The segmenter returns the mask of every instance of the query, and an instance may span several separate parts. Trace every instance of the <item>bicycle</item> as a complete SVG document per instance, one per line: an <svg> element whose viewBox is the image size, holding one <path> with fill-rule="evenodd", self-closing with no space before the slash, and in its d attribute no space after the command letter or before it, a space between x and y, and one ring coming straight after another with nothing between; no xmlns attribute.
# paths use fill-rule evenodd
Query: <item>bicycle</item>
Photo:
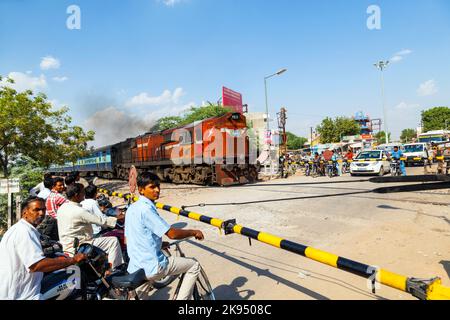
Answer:
<svg viewBox="0 0 450 320"><path fill-rule="evenodd" d="M178 294L184 279L184 274L173 276L166 276L167 281L148 282L144 271L142 268L136 272L125 276L112 278L112 284L120 300L141 300L136 290L144 284L149 284L149 286L145 293L162 288L168 285L178 278L179 280L172 300L176 300ZM215 300L215 296L211 285L204 269L201 267L200 273L194 286L193 295L193 300ZM186 257L184 253L181 249L180 244L189 240L189 238L170 243L167 247L163 248L163 251L166 256L171 256L169 248L175 246L175 251L179 257Z"/></svg>

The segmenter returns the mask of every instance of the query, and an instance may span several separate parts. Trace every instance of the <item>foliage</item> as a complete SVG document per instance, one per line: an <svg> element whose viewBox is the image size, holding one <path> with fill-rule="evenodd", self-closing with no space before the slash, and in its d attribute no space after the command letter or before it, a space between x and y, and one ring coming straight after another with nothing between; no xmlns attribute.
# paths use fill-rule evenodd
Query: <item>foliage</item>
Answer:
<svg viewBox="0 0 450 320"><path fill-rule="evenodd" d="M70 126L71 118L67 115L68 109L67 107L55 111L47 100L46 95L41 93L34 95L30 89L23 92L19 92L5 85L0 87L0 164L4 176L9 176L11 165L25 157L31 158L40 166L47 168L51 163L62 164L67 161L73 161L86 154L88 141L92 141L95 133L91 131L85 133L81 127ZM6 83L14 83L13 79L7 79Z"/></svg>
<svg viewBox="0 0 450 320"><path fill-rule="evenodd" d="M373 136L376 138L379 145L387 143L386 142L386 138L385 131L381 131ZM391 141L391 133L388 133L389 140Z"/></svg>
<svg viewBox="0 0 450 320"><path fill-rule="evenodd" d="M158 120L156 125L152 129L152 131L160 131L174 128L187 125L196 121L200 121L206 119L214 117L221 116L232 111L231 109L220 106L212 105L200 107L192 107L186 112L180 116L171 116L162 118Z"/></svg>
<svg viewBox="0 0 450 320"><path fill-rule="evenodd" d="M422 111L422 120L424 128L424 133L429 131L447 129L445 126L450 127L450 108L442 106L443 107L437 107L430 109L426 111Z"/></svg>
<svg viewBox="0 0 450 320"><path fill-rule="evenodd" d="M357 135L360 131L360 127L352 118L342 117L337 117L334 119L327 117L322 122L317 128L317 132L321 135L320 136L321 143L336 143L340 142L342 137L345 136Z"/></svg>
<svg viewBox="0 0 450 320"><path fill-rule="evenodd" d="M24 157L19 161L17 161L11 169L10 178L16 178L20 179L21 195L23 200L29 196L29 190L35 186L43 180L44 169L38 166L37 162L29 158ZM6 231L7 223L7 195L0 195L0 234L2 234L2 229ZM13 204L14 209L16 204Z"/></svg>
<svg viewBox="0 0 450 320"><path fill-rule="evenodd" d="M288 150L298 150L303 148L305 144L308 140L307 138L297 136L294 134L290 132L286 132L287 140L287 144Z"/></svg>
<svg viewBox="0 0 450 320"><path fill-rule="evenodd" d="M401 134L400 138L402 143L406 143L410 142L415 138L417 137L417 131L414 129L404 129Z"/></svg>

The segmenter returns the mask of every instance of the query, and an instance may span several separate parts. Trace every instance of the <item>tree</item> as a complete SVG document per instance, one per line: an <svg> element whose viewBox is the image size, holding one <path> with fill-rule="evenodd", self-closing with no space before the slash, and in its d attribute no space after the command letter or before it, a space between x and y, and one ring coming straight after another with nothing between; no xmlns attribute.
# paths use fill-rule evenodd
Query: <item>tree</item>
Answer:
<svg viewBox="0 0 450 320"><path fill-rule="evenodd" d="M287 140L287 146L289 150L298 150L303 148L305 144L308 140L307 138L297 136L294 134L290 132L286 132Z"/></svg>
<svg viewBox="0 0 450 320"><path fill-rule="evenodd" d="M178 116L170 116L168 117L160 118L152 129L152 131L161 131L177 127L182 122L182 118Z"/></svg>
<svg viewBox="0 0 450 320"><path fill-rule="evenodd" d="M23 159L29 158L35 161L37 165L47 168L51 164L62 164L68 161L73 161L87 154L87 142L94 140L94 131L85 133L81 127L70 126L71 118L67 115L68 109L67 107L54 111L45 94L40 93L35 96L30 89L20 93L6 85L0 87L0 164L3 176L9 177L11 165ZM6 79L7 84L15 82L11 79Z"/></svg>
<svg viewBox="0 0 450 320"><path fill-rule="evenodd" d="M384 131L380 131L380 132L374 135L374 136L377 140L379 145L381 144L385 144L386 142L386 136ZM391 133L388 133L389 140L391 141Z"/></svg>
<svg viewBox="0 0 450 320"><path fill-rule="evenodd" d="M422 112L422 120L425 133L426 132L434 130L438 130L447 129L445 125L450 126L450 108L446 107L436 107Z"/></svg>
<svg viewBox="0 0 450 320"><path fill-rule="evenodd" d="M233 111L231 109L220 106L212 105L211 104L207 106L197 107L192 107L186 112L180 116L170 116L162 118L158 120L156 125L150 130L154 131L160 131L174 128L186 125L193 123L197 121L201 121L210 118L220 116Z"/></svg>
<svg viewBox="0 0 450 320"><path fill-rule="evenodd" d="M355 135L360 132L360 128L358 124L351 118L343 117L338 117L334 119L327 117L322 122L317 128L317 132L321 135L320 136L321 143L335 143L340 142L343 136Z"/></svg>
<svg viewBox="0 0 450 320"><path fill-rule="evenodd" d="M417 137L417 131L414 129L404 129L401 134L400 138L402 143L406 143L410 142L415 138Z"/></svg>

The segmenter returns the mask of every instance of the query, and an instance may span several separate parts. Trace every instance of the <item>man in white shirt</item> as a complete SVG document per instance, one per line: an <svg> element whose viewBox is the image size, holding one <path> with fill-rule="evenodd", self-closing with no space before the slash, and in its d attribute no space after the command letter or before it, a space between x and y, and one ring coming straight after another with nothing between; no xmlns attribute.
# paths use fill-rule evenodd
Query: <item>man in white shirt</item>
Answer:
<svg viewBox="0 0 450 320"><path fill-rule="evenodd" d="M53 181L54 181L52 177L46 177L44 180L43 185L44 183L44 187L36 196L45 200L47 199L51 192L51 190L53 186Z"/></svg>
<svg viewBox="0 0 450 320"><path fill-rule="evenodd" d="M34 196L34 197L38 196L38 193L42 191L45 187L43 182L38 183L35 187L31 188L29 192L30 194L30 196ZM53 176L49 173L45 173L44 176L44 182L46 178L50 178Z"/></svg>
<svg viewBox="0 0 450 320"><path fill-rule="evenodd" d="M92 224L106 227L115 228L117 220L124 220L124 214L117 215L117 218L111 217L99 217L90 213L84 209L80 204L85 198L85 193L84 186L79 183L75 183L67 187L66 194L70 201L64 204L59 208L57 221L59 238L65 252L73 254L74 250L73 245L75 237L79 239L80 244L85 243L89 243L105 251L108 255L108 260L113 269L123 264L124 262L120 245L117 237L105 237L93 238L93 233Z"/></svg>
<svg viewBox="0 0 450 320"><path fill-rule="evenodd" d="M99 205L97 201L96 202L97 191L97 187L94 185L89 185L89 186L85 188L85 200L84 200L80 203L83 208L92 214L98 217L107 219L107 217L101 210ZM94 235L96 235L102 231L102 227L98 225L94 224L92 224Z"/></svg>
<svg viewBox="0 0 450 320"><path fill-rule="evenodd" d="M42 221L45 215L45 203L43 199L35 197L31 197L22 203L22 219L9 229L3 237L0 243L0 300L37 300L41 299L41 283L44 273L63 269L71 265L78 263L87 257L83 254L78 254L71 258L62 257L58 258L47 258L44 256L40 242L40 235L36 228Z"/></svg>

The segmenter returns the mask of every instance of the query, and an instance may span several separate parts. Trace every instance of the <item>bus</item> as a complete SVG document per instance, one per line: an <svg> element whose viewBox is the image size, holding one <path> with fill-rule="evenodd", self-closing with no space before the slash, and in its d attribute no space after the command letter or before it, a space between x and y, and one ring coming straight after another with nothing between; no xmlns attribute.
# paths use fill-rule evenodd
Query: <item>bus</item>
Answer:
<svg viewBox="0 0 450 320"><path fill-rule="evenodd" d="M438 130L436 131L430 131L419 135L418 140L419 143L426 143L430 144L433 142L439 142L448 141L450 138L450 131L442 130Z"/></svg>

